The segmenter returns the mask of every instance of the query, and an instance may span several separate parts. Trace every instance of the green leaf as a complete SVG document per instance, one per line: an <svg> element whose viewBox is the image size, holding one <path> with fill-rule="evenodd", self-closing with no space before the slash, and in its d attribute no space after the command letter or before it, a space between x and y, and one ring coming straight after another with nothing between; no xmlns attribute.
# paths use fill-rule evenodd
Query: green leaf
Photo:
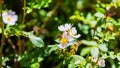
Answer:
<svg viewBox="0 0 120 68"><path fill-rule="evenodd" d="M105 15L99 12L95 13L95 16L100 18L104 18L105 16Z"/></svg>
<svg viewBox="0 0 120 68"><path fill-rule="evenodd" d="M117 53L117 58L120 62L120 53Z"/></svg>
<svg viewBox="0 0 120 68"><path fill-rule="evenodd" d="M91 50L91 55L94 57L98 57L99 53L99 49L97 47L93 47Z"/></svg>
<svg viewBox="0 0 120 68"><path fill-rule="evenodd" d="M43 47L44 46L44 42L43 41L40 37L35 37L37 36L33 35L33 32L22 32L27 35L32 43L37 47Z"/></svg>
<svg viewBox="0 0 120 68"><path fill-rule="evenodd" d="M97 44L97 42L93 41L82 40L81 43L88 46L96 46Z"/></svg>
<svg viewBox="0 0 120 68"><path fill-rule="evenodd" d="M115 59L116 57L116 55L114 55L114 52L109 52L109 54L110 58Z"/></svg>
<svg viewBox="0 0 120 68"><path fill-rule="evenodd" d="M106 53L102 55L102 59L107 59L109 57Z"/></svg>
<svg viewBox="0 0 120 68"><path fill-rule="evenodd" d="M53 2L50 0L41 0L43 1L37 0L36 3L30 2L34 4L33 5L32 7L36 9L40 9L42 7L48 7L49 3ZM29 5L31 5L30 3Z"/></svg>
<svg viewBox="0 0 120 68"><path fill-rule="evenodd" d="M97 8L97 10L96 8L97 12L103 13L104 14L105 13L105 9L101 8Z"/></svg>
<svg viewBox="0 0 120 68"><path fill-rule="evenodd" d="M44 44L43 40L39 37L33 36L35 35L29 35L29 38L34 45L38 47L43 47L44 45Z"/></svg>
<svg viewBox="0 0 120 68"><path fill-rule="evenodd" d="M105 44L100 44L99 47L100 50L106 52L108 51L107 45Z"/></svg>
<svg viewBox="0 0 120 68"><path fill-rule="evenodd" d="M56 45L48 45L48 46L46 50L47 53L49 54L54 51L58 49L59 49L58 44L54 44Z"/></svg>
<svg viewBox="0 0 120 68"><path fill-rule="evenodd" d="M38 63L34 63L30 65L31 67L32 68L39 68L40 66L40 64Z"/></svg>
<svg viewBox="0 0 120 68"><path fill-rule="evenodd" d="M83 56L87 55L90 51L91 49L91 47L85 47L87 48L83 48L81 51L80 55Z"/></svg>
<svg viewBox="0 0 120 68"><path fill-rule="evenodd" d="M86 62L85 61L85 60L82 56L76 55L72 55L71 58L72 56L72 61L71 59L69 66L68 64L68 68L75 68L82 63Z"/></svg>

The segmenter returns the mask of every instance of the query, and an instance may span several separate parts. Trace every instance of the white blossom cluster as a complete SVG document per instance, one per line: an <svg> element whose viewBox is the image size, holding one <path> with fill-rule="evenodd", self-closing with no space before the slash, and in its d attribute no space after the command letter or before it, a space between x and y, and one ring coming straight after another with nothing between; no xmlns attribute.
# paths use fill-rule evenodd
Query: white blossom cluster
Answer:
<svg viewBox="0 0 120 68"><path fill-rule="evenodd" d="M75 27L72 27L72 24L67 24L67 23L64 25L60 25L58 28L62 33L63 31L62 36L60 40L60 44L58 46L62 49L63 49L73 44L75 39L80 37L80 34L77 34L77 31Z"/></svg>

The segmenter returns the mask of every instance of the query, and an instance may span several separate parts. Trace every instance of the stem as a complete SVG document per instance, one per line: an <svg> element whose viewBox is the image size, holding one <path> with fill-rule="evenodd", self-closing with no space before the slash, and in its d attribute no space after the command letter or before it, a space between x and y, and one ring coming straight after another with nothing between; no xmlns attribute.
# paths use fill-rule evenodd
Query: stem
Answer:
<svg viewBox="0 0 120 68"><path fill-rule="evenodd" d="M18 55L16 48L16 46L15 46L10 38L11 37L7 37L8 41L16 55Z"/></svg>
<svg viewBox="0 0 120 68"><path fill-rule="evenodd" d="M26 13L25 14L26 6L26 0L24 0L23 11L23 16L21 25L20 30L21 33L23 28L22 26L24 25L24 24ZM21 45L22 47L21 41L20 37L21 38L19 35L18 40L19 51L20 55L22 52Z"/></svg>
<svg viewBox="0 0 120 68"><path fill-rule="evenodd" d="M0 21L2 32L2 37L1 41L0 54L0 67L2 67L2 51L4 43L4 23L2 21L2 0L0 0Z"/></svg>
<svg viewBox="0 0 120 68"><path fill-rule="evenodd" d="M19 66L17 61L18 55L16 48L9 36L7 37L9 44L10 44L12 48L15 53L14 64L14 68L18 68L18 66Z"/></svg>
<svg viewBox="0 0 120 68"><path fill-rule="evenodd" d="M26 13L25 14L26 6L26 0L24 0L23 12L23 14L22 25L24 24Z"/></svg>

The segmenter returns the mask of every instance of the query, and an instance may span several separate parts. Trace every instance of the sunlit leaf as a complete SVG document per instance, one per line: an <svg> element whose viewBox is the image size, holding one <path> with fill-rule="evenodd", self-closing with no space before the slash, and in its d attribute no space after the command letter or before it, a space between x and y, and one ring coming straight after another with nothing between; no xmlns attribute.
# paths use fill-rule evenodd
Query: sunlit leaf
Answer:
<svg viewBox="0 0 120 68"><path fill-rule="evenodd" d="M109 51L108 50L107 45L105 44L100 44L99 47L99 49L105 52Z"/></svg>
<svg viewBox="0 0 120 68"><path fill-rule="evenodd" d="M22 32L27 35L32 43L37 47L43 47L44 45L44 44L43 40L39 37L36 37L35 34L34 36L32 32Z"/></svg>
<svg viewBox="0 0 120 68"><path fill-rule="evenodd" d="M54 51L60 48L58 46L57 44L54 45L48 45L47 49L46 50L47 53L49 54Z"/></svg>
<svg viewBox="0 0 120 68"><path fill-rule="evenodd" d="M30 64L31 68L39 68L40 67L39 63L35 63L31 65Z"/></svg>
<svg viewBox="0 0 120 68"><path fill-rule="evenodd" d="M105 9L101 8L100 8L95 9L99 12L100 12L104 14L105 13Z"/></svg>
<svg viewBox="0 0 120 68"><path fill-rule="evenodd" d="M116 57L116 55L114 55L114 52L109 52L109 54L110 58L115 59Z"/></svg>
<svg viewBox="0 0 120 68"><path fill-rule="evenodd" d="M105 17L104 14L98 12L94 14L96 15L95 16L100 18L101 16L101 18L104 17Z"/></svg>
<svg viewBox="0 0 120 68"><path fill-rule="evenodd" d="M97 47L93 47L91 50L91 55L94 57L98 57L99 53L99 49Z"/></svg>
<svg viewBox="0 0 120 68"><path fill-rule="evenodd" d="M71 59L69 66L68 64L68 68L75 68L82 63L84 63L85 59L81 56L77 55L72 55L71 58L72 56L72 61Z"/></svg>
<svg viewBox="0 0 120 68"><path fill-rule="evenodd" d="M102 55L102 58L105 59L109 57L106 53Z"/></svg>
<svg viewBox="0 0 120 68"><path fill-rule="evenodd" d="M29 35L29 38L34 45L38 47L43 47L44 45L44 44L43 40L39 37L33 36L35 35Z"/></svg>
<svg viewBox="0 0 120 68"><path fill-rule="evenodd" d="M117 58L120 62L120 53L117 53Z"/></svg>
<svg viewBox="0 0 120 68"><path fill-rule="evenodd" d="M81 43L88 46L94 46L98 45L97 42L93 41L81 40Z"/></svg>
<svg viewBox="0 0 120 68"><path fill-rule="evenodd" d="M82 48L80 55L83 56L88 55L86 54L90 53L91 47L85 47L87 48Z"/></svg>

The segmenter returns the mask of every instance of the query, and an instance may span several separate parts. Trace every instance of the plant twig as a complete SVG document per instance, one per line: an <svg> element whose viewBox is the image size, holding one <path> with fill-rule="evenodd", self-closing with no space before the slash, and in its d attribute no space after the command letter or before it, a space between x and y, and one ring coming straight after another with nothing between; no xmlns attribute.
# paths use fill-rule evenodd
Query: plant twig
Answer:
<svg viewBox="0 0 120 68"><path fill-rule="evenodd" d="M18 55L18 51L17 53L16 47L13 43L11 39L8 37L7 36L8 41L12 48L15 53L14 64L14 68L18 68L19 66L17 61Z"/></svg>
<svg viewBox="0 0 120 68"><path fill-rule="evenodd" d="M26 13L25 11L26 9L26 0L24 0L23 13L22 24L21 22L20 32L22 32L23 27L22 26L24 25ZM19 35L18 40L19 53L20 55L22 52L21 46L22 47L20 40L21 41L20 37L21 38Z"/></svg>
<svg viewBox="0 0 120 68"><path fill-rule="evenodd" d="M2 51L4 43L4 23L2 21L2 0L0 0L0 21L2 32L2 37L1 41L0 54L0 67L2 67Z"/></svg>

